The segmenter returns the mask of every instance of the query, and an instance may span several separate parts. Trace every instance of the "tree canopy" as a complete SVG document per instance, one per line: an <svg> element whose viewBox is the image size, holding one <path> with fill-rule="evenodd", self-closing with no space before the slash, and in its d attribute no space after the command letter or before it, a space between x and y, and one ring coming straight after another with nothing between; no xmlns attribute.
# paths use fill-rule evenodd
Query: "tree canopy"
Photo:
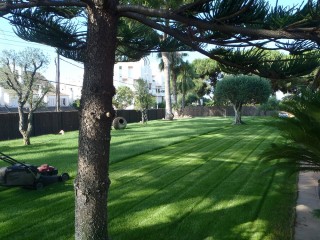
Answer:
<svg viewBox="0 0 320 240"><path fill-rule="evenodd" d="M116 109L125 109L133 103L134 94L132 90L129 87L125 86L119 86L116 91L116 94L113 99L113 103Z"/></svg>
<svg viewBox="0 0 320 240"><path fill-rule="evenodd" d="M227 76L222 80L218 82L215 91L215 98L218 103L226 102L230 102L234 108L235 114L235 119L234 124L242 124L241 116L241 112L243 104L253 103L251 104L259 103L263 103L267 101L272 91L270 83L268 80L255 76L237 75L239 76Z"/></svg>

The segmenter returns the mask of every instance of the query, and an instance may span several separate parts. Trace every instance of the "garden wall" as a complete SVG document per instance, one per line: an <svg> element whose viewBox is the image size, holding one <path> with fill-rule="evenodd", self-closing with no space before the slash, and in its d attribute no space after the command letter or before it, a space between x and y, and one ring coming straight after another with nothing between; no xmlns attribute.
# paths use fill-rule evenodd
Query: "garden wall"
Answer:
<svg viewBox="0 0 320 240"><path fill-rule="evenodd" d="M79 122L78 120L79 116L78 111L66 111L64 112L38 112L34 113L34 120L32 136L37 136L47 134L57 134L60 130L69 131L79 130ZM18 113L0 113L0 140L5 140L21 138L21 135L18 129L18 124L19 118ZM185 108L184 113L186 115L194 117L199 116L234 116L234 112L232 107L221 107L215 106L211 107L201 106L191 106ZM139 122L141 119L141 112L134 110L116 110L116 116L125 118L128 123ZM265 115L256 106L244 106L242 110L243 116L252 116ZM148 111L148 119L151 120L161 119L165 117L165 109L152 109ZM270 113L266 114L270 116Z"/></svg>
<svg viewBox="0 0 320 240"><path fill-rule="evenodd" d="M78 111L66 111L64 112L38 112L34 113L34 119L33 130L31 136L37 136L47 134L57 134L60 130L69 131L79 130L79 116ZM22 137L19 131L19 117L18 113L0 113L0 140L5 140L21 138ZM120 116L125 118L128 123L139 122L141 119L141 113L135 110L116 110L116 116ZM152 109L148 111L148 119L151 120L161 119L165 117L165 109Z"/></svg>
<svg viewBox="0 0 320 240"><path fill-rule="evenodd" d="M189 106L184 109L184 115L193 116L191 117L202 116L224 116L222 117L230 116L234 116L234 111L232 106L223 107L215 106L210 107L204 106ZM243 106L242 109L242 116L259 116L270 115L273 113L271 112L261 112L257 106Z"/></svg>

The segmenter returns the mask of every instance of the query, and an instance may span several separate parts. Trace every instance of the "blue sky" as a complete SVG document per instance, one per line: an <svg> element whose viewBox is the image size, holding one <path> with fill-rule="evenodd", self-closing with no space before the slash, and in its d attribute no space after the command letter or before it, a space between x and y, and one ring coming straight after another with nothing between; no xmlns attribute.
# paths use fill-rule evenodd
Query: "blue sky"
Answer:
<svg viewBox="0 0 320 240"><path fill-rule="evenodd" d="M10 24L4 19L0 17L0 51L13 49L17 51L23 50L24 48L29 47L39 48L45 53L49 56L50 61L50 65L44 73L48 80L55 81L55 62L56 54L54 48L39 44L25 41L17 37L14 33ZM62 82L82 78L83 68L81 64L68 59L62 58L61 65L61 78ZM295 4L300 4L303 2L300 0L278 0L278 5L291 6ZM189 62L196 58L200 58L204 56L198 53L197 53L189 53ZM270 5L275 5L277 0L269 0ZM151 62L155 62L155 59L151 57Z"/></svg>

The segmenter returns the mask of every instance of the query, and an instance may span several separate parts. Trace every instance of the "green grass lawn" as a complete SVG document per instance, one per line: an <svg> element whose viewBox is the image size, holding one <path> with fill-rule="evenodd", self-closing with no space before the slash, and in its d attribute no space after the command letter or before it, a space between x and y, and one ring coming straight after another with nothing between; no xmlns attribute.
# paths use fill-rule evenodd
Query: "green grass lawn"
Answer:
<svg viewBox="0 0 320 240"><path fill-rule="evenodd" d="M296 190L296 176L287 176L283 171L263 171L269 166L258 160L258 154L272 142L279 140L279 133L274 129L264 124L272 118L243 118L248 124L240 126L231 125L232 120L228 118L195 118L172 121L153 121L144 126L139 124L129 124L127 129L122 131L112 131L112 144L110 175L112 181L109 198L109 229L112 240L149 239L195 240L202 239L238 239L292 239ZM49 185L40 191L0 187L0 239L58 239L65 240L74 238L74 204L73 181L69 180L64 184ZM74 179L76 172L77 148L77 132L71 132L64 135L48 135L31 138L32 146L22 146L22 140L0 141L0 150L14 158L38 165L45 163L55 166L62 172L68 172Z"/></svg>

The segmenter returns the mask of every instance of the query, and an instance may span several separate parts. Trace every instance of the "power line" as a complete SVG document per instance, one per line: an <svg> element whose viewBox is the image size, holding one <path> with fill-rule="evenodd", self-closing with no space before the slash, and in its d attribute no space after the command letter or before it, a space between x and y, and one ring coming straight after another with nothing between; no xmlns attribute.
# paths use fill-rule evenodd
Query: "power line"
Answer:
<svg viewBox="0 0 320 240"><path fill-rule="evenodd" d="M61 58L59 59L69 64L79 68L81 69L85 69L83 67L79 66L64 59Z"/></svg>

